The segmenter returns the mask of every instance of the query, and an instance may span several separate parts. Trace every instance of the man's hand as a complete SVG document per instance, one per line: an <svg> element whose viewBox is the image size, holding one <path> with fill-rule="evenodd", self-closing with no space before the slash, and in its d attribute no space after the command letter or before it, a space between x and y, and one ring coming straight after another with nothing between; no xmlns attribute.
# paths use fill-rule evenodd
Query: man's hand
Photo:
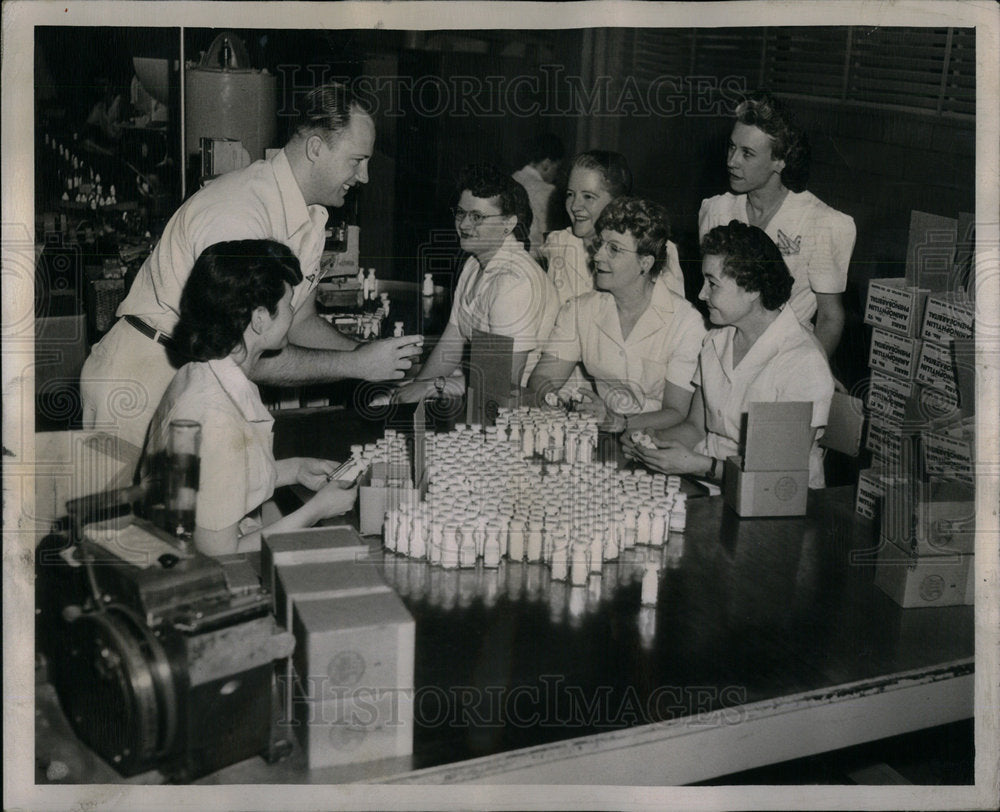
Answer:
<svg viewBox="0 0 1000 812"><path fill-rule="evenodd" d="M395 380L401 379L421 354L423 345L423 336L412 335L384 339L358 345L353 351L357 364L358 378L370 381Z"/></svg>

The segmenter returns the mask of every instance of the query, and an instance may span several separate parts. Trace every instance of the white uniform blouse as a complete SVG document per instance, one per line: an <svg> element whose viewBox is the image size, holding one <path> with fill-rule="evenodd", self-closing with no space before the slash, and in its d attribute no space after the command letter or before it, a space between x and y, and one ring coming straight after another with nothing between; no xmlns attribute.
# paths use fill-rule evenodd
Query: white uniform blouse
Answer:
<svg viewBox="0 0 1000 812"><path fill-rule="evenodd" d="M659 278L653 288L650 304L638 320L627 338L623 337L614 297L604 291L592 291L564 304L560 310L546 348L547 352L565 361L582 362L588 374L594 378L598 393L609 407L622 415L653 411L661 409L665 381L693 392L692 381L705 332L701 315L687 300L675 295Z"/></svg>
<svg viewBox="0 0 1000 812"><path fill-rule="evenodd" d="M146 454L150 457L167 447L170 420L179 419L195 420L201 424L200 471L195 521L197 525L212 530L220 530L241 521L271 497L275 488L276 468L273 453L273 419L261 401L257 386L250 381L232 359L228 358L186 364L177 373L163 397L152 419ZM241 523L241 534L260 526L252 520Z"/></svg>
<svg viewBox="0 0 1000 812"><path fill-rule="evenodd" d="M550 280L513 235L508 235L499 250L483 269L475 257L468 257L456 285L450 319L467 342L476 330L512 338L515 352L531 351L524 373L524 382L537 362L538 350L550 333L558 308L556 292Z"/></svg>
<svg viewBox="0 0 1000 812"><path fill-rule="evenodd" d="M810 324L817 310L816 293L842 293L846 287L849 263L855 242L856 230L853 218L825 204L809 191L799 193L789 192L769 223L765 231L779 249L794 280L790 304L801 323ZM728 224L732 219L747 224L747 195L726 193L702 201L699 216L699 240L713 227Z"/></svg>
<svg viewBox="0 0 1000 812"><path fill-rule="evenodd" d="M741 419L751 402L782 402L807 401L813 403L812 426L818 429L826 425L834 384L827 360L813 336L798 322L792 309L786 305L737 366L733 368L733 340L736 330L731 326L711 330L705 338L694 383L701 386L705 409L706 438L695 447L696 452L722 459L739 453ZM810 488L823 488L824 482L821 451L814 442L810 460Z"/></svg>

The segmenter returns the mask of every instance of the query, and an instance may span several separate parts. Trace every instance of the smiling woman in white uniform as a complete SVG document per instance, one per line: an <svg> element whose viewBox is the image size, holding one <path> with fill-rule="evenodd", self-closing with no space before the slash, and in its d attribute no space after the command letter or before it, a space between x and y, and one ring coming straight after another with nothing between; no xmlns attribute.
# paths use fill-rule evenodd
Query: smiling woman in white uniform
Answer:
<svg viewBox="0 0 1000 812"><path fill-rule="evenodd" d="M162 477L171 420L194 420L201 425L200 465L194 539L197 549L212 556L259 548L261 524L257 512L277 486L299 483L317 492L303 507L268 526L272 532L307 527L321 519L345 512L353 506L356 490L325 479L338 467L335 461L306 458L274 459L272 449L272 419L247 375L265 351L283 349L294 317L292 302L293 288L303 280L298 260L288 247L270 240L245 240L218 243L206 249L196 261L180 298L180 317L173 336L178 349L193 360L181 367L168 387L152 419L141 468L145 483Z"/></svg>
<svg viewBox="0 0 1000 812"><path fill-rule="evenodd" d="M810 152L807 138L781 103L768 93L754 93L738 106L728 148L727 167L731 192L703 200L699 214L699 237L703 239L708 230L735 220L762 228L779 248L794 279L790 305L801 322L811 328L815 316L815 335L830 358L839 343L845 320L842 295L847 283L848 268L857 235L853 218L830 207L806 189Z"/></svg>
<svg viewBox="0 0 1000 812"><path fill-rule="evenodd" d="M417 378L395 392L394 399L400 402L414 402L435 393L435 382L457 371L465 345L476 330L513 339L514 365L511 384L515 386L525 382L537 359L538 349L548 337L558 309L556 291L548 277L526 250L532 215L527 194L523 187L494 165L473 165L465 168L460 179L457 206L453 209L455 225L462 249L471 255L465 263L456 286L448 325Z"/></svg>
<svg viewBox="0 0 1000 812"><path fill-rule="evenodd" d="M699 297L707 303L714 329L705 337L694 382L696 389L686 421L654 435L656 450L637 446L628 435L622 439L626 455L664 473L719 477L726 457L739 453L741 419L751 402L812 402L812 425L817 433L826 423L834 385L825 357L814 337L800 324L788 302L793 281L777 248L762 230L734 221L711 230L702 242L704 284ZM824 487L821 453L814 441L810 462L810 488Z"/></svg>
<svg viewBox="0 0 1000 812"><path fill-rule="evenodd" d="M562 387L578 361L595 380L597 397L587 393L580 409L594 413L610 430L664 428L680 422L687 415L693 390L691 382L705 330L701 316L689 302L658 281L667 261L668 225L664 208L653 201L624 197L610 202L598 218L594 260L596 289L565 303L559 312L554 329L528 385L538 400Z"/></svg>
<svg viewBox="0 0 1000 812"><path fill-rule="evenodd" d="M566 193L566 209L571 221L571 227L550 233L540 251L547 263L547 271L556 288L561 306L570 299L593 290L594 284L590 261L594 241L597 237L596 222L606 207L613 199L632 194L632 174L624 156L614 151L594 150L576 155L571 168ZM672 242L668 242L666 264L659 278L677 295L684 297L684 284L676 248Z"/></svg>

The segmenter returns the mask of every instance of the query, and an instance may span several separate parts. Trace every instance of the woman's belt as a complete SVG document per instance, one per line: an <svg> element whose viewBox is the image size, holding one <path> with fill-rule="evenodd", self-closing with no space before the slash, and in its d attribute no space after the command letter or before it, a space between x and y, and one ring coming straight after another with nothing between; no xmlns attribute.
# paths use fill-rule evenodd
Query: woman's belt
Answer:
<svg viewBox="0 0 1000 812"><path fill-rule="evenodd" d="M171 336L156 329L151 326L138 317L133 315L124 315L124 320L148 338L161 344L168 347L173 347L173 342Z"/></svg>

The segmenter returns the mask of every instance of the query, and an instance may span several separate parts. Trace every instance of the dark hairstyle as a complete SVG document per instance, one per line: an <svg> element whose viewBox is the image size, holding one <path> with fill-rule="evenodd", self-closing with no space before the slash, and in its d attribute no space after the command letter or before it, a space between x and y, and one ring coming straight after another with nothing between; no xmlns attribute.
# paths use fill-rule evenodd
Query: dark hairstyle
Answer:
<svg viewBox="0 0 1000 812"><path fill-rule="evenodd" d="M533 219L529 199L525 188L494 164L469 164L461 170L458 181L456 199L466 190L477 198L486 199L498 198L497 204L502 215L507 216L515 215L518 219L513 234L524 246L526 251L530 249L529 233Z"/></svg>
<svg viewBox="0 0 1000 812"><path fill-rule="evenodd" d="M749 95L737 106L735 114L737 121L748 126L755 126L772 138L772 157L785 160L785 166L781 173L781 182L793 192L802 192L806 187L809 174L810 148L807 136L781 101L765 91L758 91Z"/></svg>
<svg viewBox="0 0 1000 812"><path fill-rule="evenodd" d="M304 97L298 107L298 114L292 123L291 134L297 136L321 135L331 147L335 138L350 125L352 115L358 112L369 114L369 110L347 86L339 83L331 83L316 87Z"/></svg>
<svg viewBox="0 0 1000 812"><path fill-rule="evenodd" d="M538 163L546 159L556 162L562 161L565 155L565 147L561 139L551 133L545 133L534 140L528 147L527 158L527 163Z"/></svg>
<svg viewBox="0 0 1000 812"><path fill-rule="evenodd" d="M600 150L596 150L581 153L575 157L572 168L581 168L593 170L599 173L608 192L613 198L630 194L632 190L632 174L624 156L616 152Z"/></svg>
<svg viewBox="0 0 1000 812"><path fill-rule="evenodd" d="M253 311L260 306L266 307L272 316L276 314L278 303L285 294L285 285L295 286L303 280L298 259L287 246L270 240L240 240L216 243L204 250L197 260L184 287L180 302L180 318L173 333L177 353L187 360L207 360L223 358L242 344L244 331L250 322Z"/></svg>
<svg viewBox="0 0 1000 812"><path fill-rule="evenodd" d="M667 245L670 235L669 219L665 207L653 201L632 197L620 197L611 201L602 212L595 225L595 230L599 236L603 230L610 230L622 233L630 233L636 241L638 255L648 255L654 257L654 262L649 272L650 279L657 279L667 259Z"/></svg>
<svg viewBox="0 0 1000 812"><path fill-rule="evenodd" d="M739 286L749 292L761 292L760 301L766 310L776 310L789 300L793 283L792 277L779 250L764 231L733 219L729 224L711 229L702 240L701 251L703 256L712 255L723 256L723 272L734 279Z"/></svg>

